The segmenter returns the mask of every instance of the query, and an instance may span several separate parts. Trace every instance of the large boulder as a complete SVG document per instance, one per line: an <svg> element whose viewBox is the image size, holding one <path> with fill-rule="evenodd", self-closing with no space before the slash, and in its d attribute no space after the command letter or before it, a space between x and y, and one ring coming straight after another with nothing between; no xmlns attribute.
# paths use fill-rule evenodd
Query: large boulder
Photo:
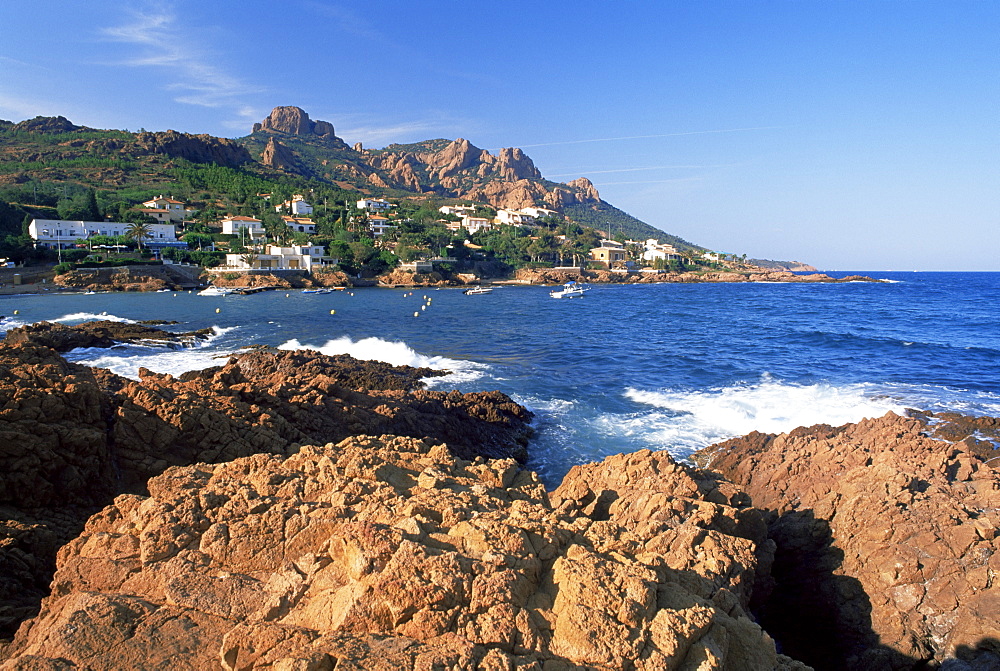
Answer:
<svg viewBox="0 0 1000 671"><path fill-rule="evenodd" d="M921 661L933 665L951 657L1000 661L1000 559L996 547L1000 524L1000 459L994 446L1000 434L1000 422L992 418L946 423L927 415L904 417L890 415L840 427L820 426L799 429L780 436L756 433L713 446L697 455L697 461L745 489L755 506L770 510L770 536L777 544L774 594L761 620L794 656L823 669L909 669Z"/></svg>
<svg viewBox="0 0 1000 671"><path fill-rule="evenodd" d="M251 669L417 669L506 670L719 669L759 670L807 668L777 654L772 640L747 616L743 605L752 587L758 543L764 527L750 512L741 512L739 493L693 477L663 456L646 453L576 473L552 502L536 477L512 460L459 460L445 447L409 437L352 437L337 445L307 446L286 459L262 454L219 465L200 464L172 469L149 482L150 497L123 496L89 521L83 534L60 551L59 568L39 617L23 626L9 650L9 669L91 668ZM602 494L596 506L581 478L600 477L600 490L618 492L614 502ZM631 482L615 468L620 464L653 481Z"/></svg>

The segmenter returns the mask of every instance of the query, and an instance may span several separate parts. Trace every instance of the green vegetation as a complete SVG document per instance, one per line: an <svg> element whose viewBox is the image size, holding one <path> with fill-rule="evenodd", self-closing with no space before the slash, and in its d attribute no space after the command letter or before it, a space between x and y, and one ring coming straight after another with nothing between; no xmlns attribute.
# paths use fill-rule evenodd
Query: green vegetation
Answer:
<svg viewBox="0 0 1000 671"><path fill-rule="evenodd" d="M338 138L254 133L236 141L257 157L273 136L295 157L295 170L279 171L254 161L237 167L193 162L184 158L149 151L148 137L123 131L76 129L64 119L37 119L27 124L0 124L0 173L7 183L0 186L0 254L19 262L53 260L54 252L35 248L26 233L31 218L128 222L132 225L124 236L90 236L88 247L110 248L121 245L142 250L152 220L137 211L141 203L162 194L184 201L193 212L180 233L188 249L163 249L164 258L210 266L222 264L226 252L241 254L249 260L263 251L262 241L220 234L220 219L237 214L261 220L268 240L280 244L322 244L343 270L354 275L380 273L408 261L436 258L442 270L467 271L482 267L489 273L526 267L580 266L588 263L590 249L600 244L599 230L618 240L654 238L691 254L687 261L658 262L662 268L707 267L698 257L703 249L650 226L604 202L568 206L561 215L540 219L534 228L506 226L468 236L464 231L454 232L445 225L460 218L440 213L445 194L483 185L467 174L459 187L443 188L435 172L416 160L409 166L420 182L419 192L373 186L381 175ZM274 207L301 193L315 209L310 218L316 228L312 237L288 227ZM393 201L389 232L377 239L370 230L370 214L355 208L357 199L374 196ZM434 153L446 148L451 140L435 139L417 143L388 145L384 150L368 150L364 156ZM494 206L473 202L476 215L489 219L497 216ZM642 249L631 245L626 250L629 260L640 260ZM570 187L541 179L540 184L549 191ZM84 263L72 255L62 250L63 261Z"/></svg>

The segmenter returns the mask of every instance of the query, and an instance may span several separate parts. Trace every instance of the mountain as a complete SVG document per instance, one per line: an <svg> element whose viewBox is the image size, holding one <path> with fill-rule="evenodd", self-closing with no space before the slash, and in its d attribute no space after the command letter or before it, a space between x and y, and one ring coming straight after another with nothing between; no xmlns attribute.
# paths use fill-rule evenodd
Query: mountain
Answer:
<svg viewBox="0 0 1000 671"><path fill-rule="evenodd" d="M542 207L559 211L585 225L634 238L656 238L687 250L698 247L642 222L602 200L595 186L584 177L564 183L545 179L529 157L518 147L503 148L494 154L463 139L436 139L375 149L344 143L330 122L312 119L301 107L278 106L245 137L230 139L167 130L162 132L103 130L79 126L62 117L38 117L18 123L0 120L0 200L52 207L83 187L96 189L103 208L117 199L124 207L134 205L157 191L172 192L183 189L193 201L200 194L207 202L228 208L259 192L319 189L331 199L347 200L360 194L416 200L439 199L468 201L500 208ZM52 195L48 200L39 197L39 191ZM32 198L23 196L30 184ZM219 200L221 188L229 201Z"/></svg>

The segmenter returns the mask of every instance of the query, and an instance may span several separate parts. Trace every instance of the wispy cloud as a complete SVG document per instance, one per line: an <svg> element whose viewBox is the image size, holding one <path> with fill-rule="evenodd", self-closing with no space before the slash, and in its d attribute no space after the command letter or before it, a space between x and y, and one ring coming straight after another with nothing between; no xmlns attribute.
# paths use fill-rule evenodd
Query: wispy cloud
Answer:
<svg viewBox="0 0 1000 671"><path fill-rule="evenodd" d="M0 118L9 117L20 120L26 118L56 114L66 114L64 104L8 95L0 93Z"/></svg>
<svg viewBox="0 0 1000 671"><path fill-rule="evenodd" d="M28 70L39 70L49 72L54 72L51 68L32 63L30 63L9 57L5 56L0 56L0 66L7 68L16 68Z"/></svg>
<svg viewBox="0 0 1000 671"><path fill-rule="evenodd" d="M263 92L263 88L248 83L228 73L213 63L213 55L193 39L190 27L181 23L167 4L150 4L146 10L130 10L124 23L100 31L106 39L139 47L140 53L111 64L132 67L149 67L161 69L165 73L163 89L174 93L174 100L179 103L214 108L240 104L239 100L245 95Z"/></svg>
<svg viewBox="0 0 1000 671"><path fill-rule="evenodd" d="M519 145L522 148L592 143L644 139L687 136L709 134L717 134L779 129L779 126L769 126L765 127L758 127L692 131L657 134L586 139Z"/></svg>
<svg viewBox="0 0 1000 671"><path fill-rule="evenodd" d="M328 2L320 2L316 0L306 0L301 3L303 7L331 21L334 28L348 34L365 39L384 43L386 37L376 29L374 25L367 16L340 5Z"/></svg>

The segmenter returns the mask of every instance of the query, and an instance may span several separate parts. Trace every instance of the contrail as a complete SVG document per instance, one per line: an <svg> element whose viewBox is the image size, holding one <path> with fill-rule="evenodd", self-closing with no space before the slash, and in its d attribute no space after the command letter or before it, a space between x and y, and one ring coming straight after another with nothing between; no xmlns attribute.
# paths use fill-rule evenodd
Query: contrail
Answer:
<svg viewBox="0 0 1000 671"><path fill-rule="evenodd" d="M583 170L570 173L562 173L547 175L545 177L563 177L584 174L588 175L597 174L617 173L668 169L689 169L710 168L731 167L735 164L722 164L720 165L673 165L630 168L591 171L593 170Z"/></svg>
<svg viewBox="0 0 1000 671"><path fill-rule="evenodd" d="M641 139L686 136L704 134L714 134L777 129L782 127L776 126L769 126L767 127L757 127L713 130L695 131L673 133L631 136L578 140L543 143L518 145L523 148L576 144Z"/></svg>

